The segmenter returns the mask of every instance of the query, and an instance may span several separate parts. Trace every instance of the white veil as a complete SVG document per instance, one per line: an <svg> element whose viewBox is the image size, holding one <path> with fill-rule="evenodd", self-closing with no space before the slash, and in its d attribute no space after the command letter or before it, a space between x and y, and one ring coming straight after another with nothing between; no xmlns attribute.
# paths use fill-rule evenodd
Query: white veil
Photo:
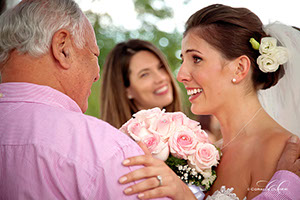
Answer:
<svg viewBox="0 0 300 200"><path fill-rule="evenodd" d="M283 65L284 66L285 74L279 81L276 85L266 90L260 90L258 94L260 100L262 105L267 112L282 126L294 134L298 135L300 138L300 31L290 26L284 25L278 22L267 25L264 27L264 31L269 35L277 39L279 43L278 45L286 47L288 50L289 58L288 62Z"/></svg>

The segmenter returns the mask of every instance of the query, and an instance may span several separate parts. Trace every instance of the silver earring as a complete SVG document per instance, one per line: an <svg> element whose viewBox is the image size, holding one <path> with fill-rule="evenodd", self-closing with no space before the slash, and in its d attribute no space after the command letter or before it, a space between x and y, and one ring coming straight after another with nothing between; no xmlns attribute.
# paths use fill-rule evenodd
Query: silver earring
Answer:
<svg viewBox="0 0 300 200"><path fill-rule="evenodd" d="M234 79L233 77L232 82L235 83L236 81L235 77Z"/></svg>
<svg viewBox="0 0 300 200"><path fill-rule="evenodd" d="M130 95L128 95L128 99L132 99L134 98Z"/></svg>

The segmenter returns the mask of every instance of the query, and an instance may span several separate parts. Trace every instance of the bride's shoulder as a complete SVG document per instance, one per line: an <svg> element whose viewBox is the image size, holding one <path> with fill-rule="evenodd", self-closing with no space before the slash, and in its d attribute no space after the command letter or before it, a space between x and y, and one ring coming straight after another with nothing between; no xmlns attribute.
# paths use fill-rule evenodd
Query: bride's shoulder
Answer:
<svg viewBox="0 0 300 200"><path fill-rule="evenodd" d="M258 168L271 168L275 170L275 168L282 152L284 148L286 142L291 134L291 133L281 127L265 127L267 128L257 130L258 132L255 137L252 138L252 143L253 145L255 141L255 147L254 149L252 145L251 152L251 157L250 159L254 161L253 164Z"/></svg>
<svg viewBox="0 0 300 200"><path fill-rule="evenodd" d="M262 154L263 157L278 156L278 154L281 154L286 142L291 134L291 133L281 127L266 127L266 128L258 130L258 133L255 139L257 149L255 150L259 153L263 153Z"/></svg>
<svg viewBox="0 0 300 200"><path fill-rule="evenodd" d="M279 128L269 128L260 132L261 137L257 138L257 145L254 146L257 148L253 148L251 156L251 168L250 172L251 176L251 184L250 188L256 188L259 186L263 188L265 187L264 183L267 183L271 178L275 171L277 164L286 142L290 135L289 131ZM258 194L260 192L249 192L247 197L252 197Z"/></svg>
<svg viewBox="0 0 300 200"><path fill-rule="evenodd" d="M281 146L283 148L285 144L285 143L291 134L290 132L285 129L281 127L269 127L271 128L267 128L260 130L260 138L261 138L260 142L262 143L261 147L266 149L271 148L276 145L278 149Z"/></svg>

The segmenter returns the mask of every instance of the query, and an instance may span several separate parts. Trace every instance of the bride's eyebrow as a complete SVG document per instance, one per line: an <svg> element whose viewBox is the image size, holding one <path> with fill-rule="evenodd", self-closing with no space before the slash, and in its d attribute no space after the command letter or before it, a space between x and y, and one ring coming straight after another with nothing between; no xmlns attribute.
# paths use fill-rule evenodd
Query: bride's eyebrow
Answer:
<svg viewBox="0 0 300 200"><path fill-rule="evenodd" d="M199 50L193 49L188 49L184 52L187 53L196 52L202 54Z"/></svg>
<svg viewBox="0 0 300 200"><path fill-rule="evenodd" d="M196 53L202 54L202 52L198 50L194 49L189 49L185 51L185 53L198 52ZM183 54L180 54L180 58L184 57L183 56Z"/></svg>

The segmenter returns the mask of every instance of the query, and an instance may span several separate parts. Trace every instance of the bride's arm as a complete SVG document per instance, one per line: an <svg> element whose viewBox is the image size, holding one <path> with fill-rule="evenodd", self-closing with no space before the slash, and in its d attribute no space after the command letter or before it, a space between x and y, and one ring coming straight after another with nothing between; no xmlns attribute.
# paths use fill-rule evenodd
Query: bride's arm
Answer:
<svg viewBox="0 0 300 200"><path fill-rule="evenodd" d="M174 172L161 160L154 158L145 146L144 144L139 144L144 151L146 155L133 157L127 159L122 163L126 166L140 165L144 165L145 167L132 172L122 176L119 180L120 183L123 184L142 179L146 179L145 180L129 187L124 190L124 193L128 195L139 193L138 197L141 199L146 199L164 197L169 197L175 200L195 200L196 198L186 184L182 182ZM162 179L162 184L161 186L157 176L160 176Z"/></svg>

